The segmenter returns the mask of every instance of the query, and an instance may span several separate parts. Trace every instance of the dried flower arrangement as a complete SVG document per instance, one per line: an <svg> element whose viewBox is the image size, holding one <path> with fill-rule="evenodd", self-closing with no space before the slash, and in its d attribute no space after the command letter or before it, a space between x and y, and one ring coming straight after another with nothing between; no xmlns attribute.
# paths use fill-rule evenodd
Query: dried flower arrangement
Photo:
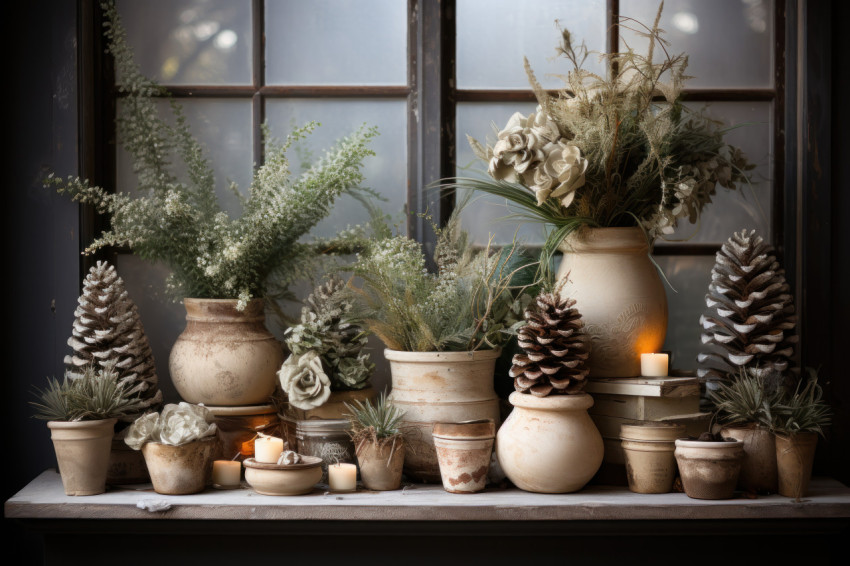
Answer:
<svg viewBox="0 0 850 566"><path fill-rule="evenodd" d="M125 438L126 444L135 450L140 450L146 442L155 442L172 446L179 446L215 435L218 431L212 413L204 406L181 402L177 404L167 404L160 413L149 413L139 418L128 428Z"/></svg>
<svg viewBox="0 0 850 566"><path fill-rule="evenodd" d="M567 235L580 227L617 227L640 226L650 239L671 234L681 218L695 222L716 191L717 184L733 191L739 182L749 182L746 172L752 168L740 150L724 142L725 129L701 112L692 112L682 104L681 96L688 59L684 54L670 55L659 23L663 2L651 28L622 16L619 25L647 39L650 47L644 56L630 48L622 53L597 54L604 60L607 72L604 77L581 67L591 53L583 43L577 46L570 31L562 29L562 40L556 51L573 66L564 79L566 87L553 96L541 86L526 58L525 68L539 105L537 111L527 116L514 114L493 145L485 145L468 136L470 145L477 156L488 163L489 178L457 178L447 187L478 190L506 199L519 209L509 217L543 223L551 226L544 249L544 257L550 257ZM654 60L658 49L664 52L660 61Z"/></svg>

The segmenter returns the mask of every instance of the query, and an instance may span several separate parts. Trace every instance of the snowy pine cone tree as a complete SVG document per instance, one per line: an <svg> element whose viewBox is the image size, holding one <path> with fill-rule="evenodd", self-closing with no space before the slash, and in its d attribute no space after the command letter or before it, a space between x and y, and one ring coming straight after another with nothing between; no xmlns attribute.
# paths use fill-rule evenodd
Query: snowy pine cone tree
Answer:
<svg viewBox="0 0 850 566"><path fill-rule="evenodd" d="M78 301L72 333L67 343L74 352L63 359L71 375L82 375L87 365L104 368L114 362L114 370L119 373L119 381L125 384L128 391L139 396L142 401L140 413L158 409L162 402L162 394L158 389L158 381L152 352L139 316L137 307L129 297L123 282L112 265L99 261L90 270L83 283L83 292ZM130 422L140 415L134 414L121 419Z"/></svg>

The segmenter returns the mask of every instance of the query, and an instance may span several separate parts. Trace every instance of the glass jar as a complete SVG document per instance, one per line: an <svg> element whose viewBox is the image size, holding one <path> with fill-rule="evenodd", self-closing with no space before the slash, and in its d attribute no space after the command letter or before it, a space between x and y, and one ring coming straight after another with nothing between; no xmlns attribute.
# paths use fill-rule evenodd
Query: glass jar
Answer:
<svg viewBox="0 0 850 566"><path fill-rule="evenodd" d="M327 483L327 468L329 464L340 463L346 463L357 464L354 446L349 434L350 424L347 419L332 419L327 420L302 420L296 421L296 429L297 449L300 454L320 457L322 461L323 477L322 481Z"/></svg>

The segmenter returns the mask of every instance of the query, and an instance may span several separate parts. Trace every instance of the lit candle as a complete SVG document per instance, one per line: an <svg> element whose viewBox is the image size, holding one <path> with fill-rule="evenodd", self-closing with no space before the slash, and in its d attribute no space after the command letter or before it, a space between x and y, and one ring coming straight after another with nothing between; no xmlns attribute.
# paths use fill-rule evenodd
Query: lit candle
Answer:
<svg viewBox="0 0 850 566"><path fill-rule="evenodd" d="M645 353L641 355L641 375L645 377L666 377L668 374L668 354L664 353Z"/></svg>
<svg viewBox="0 0 850 566"><path fill-rule="evenodd" d="M269 436L259 436L254 443L255 461L262 463L269 463L276 464L283 450L283 441L281 438Z"/></svg>
<svg viewBox="0 0 850 566"><path fill-rule="evenodd" d="M241 463L237 461L223 460L217 460L213 462L212 484L223 487L236 487L240 485L241 471Z"/></svg>
<svg viewBox="0 0 850 566"><path fill-rule="evenodd" d="M357 469L354 464L344 463L336 463L328 466L328 471L329 483L331 491L343 492L356 490L356 477Z"/></svg>

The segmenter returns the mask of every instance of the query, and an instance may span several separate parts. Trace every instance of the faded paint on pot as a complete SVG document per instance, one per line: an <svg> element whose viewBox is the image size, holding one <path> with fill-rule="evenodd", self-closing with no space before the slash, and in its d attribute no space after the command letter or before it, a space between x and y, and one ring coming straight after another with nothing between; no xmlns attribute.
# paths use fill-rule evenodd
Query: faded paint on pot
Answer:
<svg viewBox="0 0 850 566"><path fill-rule="evenodd" d="M148 442L143 445L142 449L154 489L157 493L171 495L191 494L203 491L211 477L212 466L216 452L220 450L218 437L214 436L205 438L179 446L175 446L154 442Z"/></svg>
<svg viewBox="0 0 850 566"><path fill-rule="evenodd" d="M433 436L444 489L451 493L473 493L483 490L486 486L495 436L495 424L491 421L486 422L462 423L439 423L434 425Z"/></svg>
<svg viewBox="0 0 850 566"><path fill-rule="evenodd" d="M685 425L661 423L647 423L639 425L622 425L620 435L624 456L629 490L638 493L668 493L672 488L677 468L674 454L675 440L685 434Z"/></svg>
<svg viewBox="0 0 850 566"><path fill-rule="evenodd" d="M65 493L70 496L83 496L104 493L106 489L106 480L116 418L85 421L49 421L47 425L51 432L51 436Z"/></svg>
<svg viewBox="0 0 850 566"><path fill-rule="evenodd" d="M514 409L497 434L496 449L499 464L510 481L523 490L542 493L566 493L581 490L601 466L604 450L602 437L586 410L593 405L593 398L585 393L574 395L554 395L540 398L514 391L509 398Z"/></svg>
<svg viewBox="0 0 850 566"><path fill-rule="evenodd" d="M192 403L219 406L257 405L267 403L276 386L276 373L283 362L283 347L264 326L263 300L257 299L250 301L244 311L238 311L236 299L207 299L185 298L184 303L187 313L187 325L173 346L169 359L169 369L173 383L183 400Z"/></svg>
<svg viewBox="0 0 850 566"><path fill-rule="evenodd" d="M306 494L312 492L314 487L320 480L322 476L321 459L313 456L302 456L302 462L297 464L282 465L256 462L253 458L243 461L246 482L258 493L263 495L284 496Z"/></svg>
<svg viewBox="0 0 850 566"><path fill-rule="evenodd" d="M432 434L433 424L443 422L456 422L491 419L495 423L499 423L499 402L493 386L495 363L500 354L500 350L482 350L471 352L405 352L386 349L385 356L390 363L392 378L392 391L390 398L394 404L404 411L405 438L407 446L404 468L406 475L421 481L433 483L441 482L440 468Z"/></svg>
<svg viewBox="0 0 850 566"><path fill-rule="evenodd" d="M743 441L702 441L677 439L675 443L675 455L685 492L690 498L711 500L732 498L738 479L744 455Z"/></svg>
<svg viewBox="0 0 850 566"><path fill-rule="evenodd" d="M355 447L362 484L368 489L378 491L386 491L400 489L405 453L404 438L398 435L395 440L389 439L377 443L367 439L360 441Z"/></svg>
<svg viewBox="0 0 850 566"><path fill-rule="evenodd" d="M744 455L737 486L742 491L761 493L776 493L778 488L777 461L775 440L769 429L754 424L749 426L722 428L720 433L723 438L732 438L743 441Z"/></svg>
<svg viewBox="0 0 850 566"><path fill-rule="evenodd" d="M778 476L778 492L784 496L799 499L806 496L808 490L818 438L816 433L810 432L802 432L791 436L777 435L775 441Z"/></svg>
<svg viewBox="0 0 850 566"><path fill-rule="evenodd" d="M649 246L642 230L636 227L622 228L588 228L575 232L566 238L559 248L564 254L557 276L558 280L569 280L560 292L574 299L585 325L583 331L591 337L592 345L587 363L592 377L632 377L640 375L640 354L661 351L665 340L668 321L668 309L665 289L657 270L649 258Z"/></svg>

